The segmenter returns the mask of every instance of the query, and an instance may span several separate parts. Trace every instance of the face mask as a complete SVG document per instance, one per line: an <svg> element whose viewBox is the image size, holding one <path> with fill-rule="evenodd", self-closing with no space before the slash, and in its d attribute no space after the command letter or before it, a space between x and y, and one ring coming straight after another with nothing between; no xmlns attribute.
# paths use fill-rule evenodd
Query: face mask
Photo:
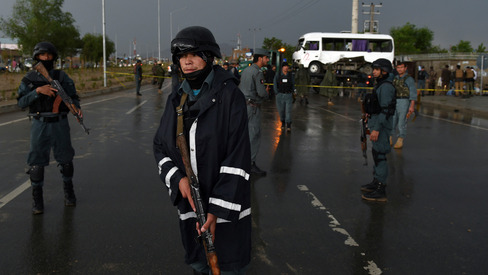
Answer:
<svg viewBox="0 0 488 275"><path fill-rule="evenodd" d="M41 62L48 72L53 69L54 65L54 61L52 60L42 60L39 62Z"/></svg>

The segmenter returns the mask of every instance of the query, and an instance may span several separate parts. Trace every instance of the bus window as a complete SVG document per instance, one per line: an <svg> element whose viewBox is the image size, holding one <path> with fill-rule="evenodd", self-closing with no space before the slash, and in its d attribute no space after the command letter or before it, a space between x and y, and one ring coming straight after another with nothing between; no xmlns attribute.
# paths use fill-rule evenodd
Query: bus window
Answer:
<svg viewBox="0 0 488 275"><path fill-rule="evenodd" d="M318 50L319 48L319 41L307 41L305 44L305 50Z"/></svg>
<svg viewBox="0 0 488 275"><path fill-rule="evenodd" d="M325 51L341 51L345 50L344 47L344 39L338 38L323 38L322 41L322 50Z"/></svg>
<svg viewBox="0 0 488 275"><path fill-rule="evenodd" d="M392 50L392 45L391 40L370 40L370 49L374 52L391 52Z"/></svg>
<svg viewBox="0 0 488 275"><path fill-rule="evenodd" d="M368 41L366 40L352 40L352 51L368 51Z"/></svg>

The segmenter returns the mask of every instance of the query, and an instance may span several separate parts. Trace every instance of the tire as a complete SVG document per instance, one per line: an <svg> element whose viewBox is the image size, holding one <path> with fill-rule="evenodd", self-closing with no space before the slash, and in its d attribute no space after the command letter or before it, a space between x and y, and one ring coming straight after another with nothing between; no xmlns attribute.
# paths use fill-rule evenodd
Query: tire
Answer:
<svg viewBox="0 0 488 275"><path fill-rule="evenodd" d="M317 62L313 62L309 65L308 69L310 74L318 74L322 73L322 67L321 63Z"/></svg>

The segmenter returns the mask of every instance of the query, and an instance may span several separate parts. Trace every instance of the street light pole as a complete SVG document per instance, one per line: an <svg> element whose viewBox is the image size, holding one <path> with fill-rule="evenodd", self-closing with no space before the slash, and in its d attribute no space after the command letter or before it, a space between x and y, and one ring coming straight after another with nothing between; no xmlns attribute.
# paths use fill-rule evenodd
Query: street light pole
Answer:
<svg viewBox="0 0 488 275"><path fill-rule="evenodd" d="M184 8L181 8L170 12L170 41L172 41L173 37L173 31L172 20L173 22L172 17L173 13L181 10L186 9L186 5Z"/></svg>
<svg viewBox="0 0 488 275"><path fill-rule="evenodd" d="M158 0L158 61L162 60L161 59L161 47L160 30L160 0Z"/></svg>
<svg viewBox="0 0 488 275"><path fill-rule="evenodd" d="M104 87L107 87L106 68L106 42L105 35L106 37L105 26L106 28L105 19L105 0L102 0L102 20L103 38L103 67L104 73L103 71L104 81Z"/></svg>

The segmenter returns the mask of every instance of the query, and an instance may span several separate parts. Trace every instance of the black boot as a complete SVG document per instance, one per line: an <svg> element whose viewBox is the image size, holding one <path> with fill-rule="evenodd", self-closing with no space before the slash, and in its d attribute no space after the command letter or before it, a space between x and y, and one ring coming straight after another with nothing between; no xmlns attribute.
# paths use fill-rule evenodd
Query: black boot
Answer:
<svg viewBox="0 0 488 275"><path fill-rule="evenodd" d="M266 176L267 172L262 170L254 163L256 162L252 162L251 171L252 174L255 174L261 176Z"/></svg>
<svg viewBox="0 0 488 275"><path fill-rule="evenodd" d="M285 125L286 125L284 121L281 121L281 130L285 130Z"/></svg>
<svg viewBox="0 0 488 275"><path fill-rule="evenodd" d="M308 99L309 98L305 97L305 104L308 105L309 104Z"/></svg>
<svg viewBox="0 0 488 275"><path fill-rule="evenodd" d="M372 192L376 190L378 186L379 182L376 178L372 178L374 179L369 183L361 186L361 191L366 192Z"/></svg>
<svg viewBox="0 0 488 275"><path fill-rule="evenodd" d="M73 185L72 181L67 181L69 182L64 182L64 186L65 202L65 206L76 206L76 198L74 192Z"/></svg>
<svg viewBox="0 0 488 275"><path fill-rule="evenodd" d="M44 209L43 198L43 191L42 186L33 186L32 188L33 202L33 206L32 211L34 215L41 214L42 214Z"/></svg>
<svg viewBox="0 0 488 275"><path fill-rule="evenodd" d="M386 189L386 186L380 182L378 182L378 187L373 192L365 193L362 196L362 198L369 201L386 202L387 202L385 187Z"/></svg>
<svg viewBox="0 0 488 275"><path fill-rule="evenodd" d="M286 126L287 124L286 128L287 126L287 132L291 132L291 123L287 123Z"/></svg>

